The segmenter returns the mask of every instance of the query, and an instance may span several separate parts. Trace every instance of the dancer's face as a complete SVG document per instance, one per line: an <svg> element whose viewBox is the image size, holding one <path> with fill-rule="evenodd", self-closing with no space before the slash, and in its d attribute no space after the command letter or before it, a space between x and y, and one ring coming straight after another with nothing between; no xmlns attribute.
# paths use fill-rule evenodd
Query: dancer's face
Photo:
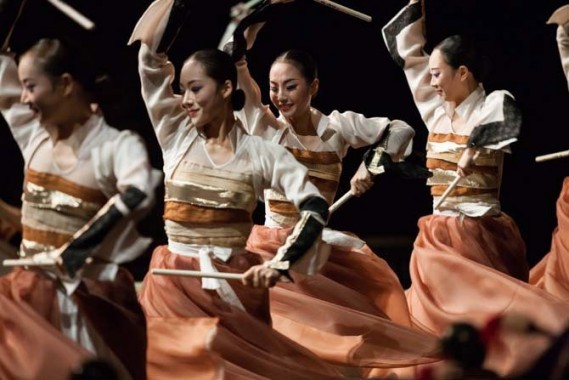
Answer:
<svg viewBox="0 0 569 380"><path fill-rule="evenodd" d="M20 60L18 68L18 76L23 88L21 96L21 102L29 106L35 116L37 116L42 124L56 124L59 113L60 115L61 106L65 97L65 89L59 78L54 78L42 71L32 54L25 54Z"/></svg>
<svg viewBox="0 0 569 380"><path fill-rule="evenodd" d="M284 62L276 62L271 67L269 76L270 84L270 97L271 101L284 117L288 119L294 119L299 117L308 111L310 106L312 97L318 89L318 81L316 78L310 85L294 65Z"/></svg>
<svg viewBox="0 0 569 380"><path fill-rule="evenodd" d="M431 85L436 91L438 95L442 97L446 101L455 101L463 96L464 86L460 68L456 69L450 66L446 61L443 54L438 49L434 49L429 59L429 68L431 76Z"/></svg>
<svg viewBox="0 0 569 380"><path fill-rule="evenodd" d="M221 85L217 83L214 79L208 76L202 63L193 59L189 59L182 68L180 75L180 86L183 93L183 99L182 106L190 117L193 124L197 127L201 127L210 123L216 119L225 117L224 108L229 100L229 96L231 92L229 81Z"/></svg>

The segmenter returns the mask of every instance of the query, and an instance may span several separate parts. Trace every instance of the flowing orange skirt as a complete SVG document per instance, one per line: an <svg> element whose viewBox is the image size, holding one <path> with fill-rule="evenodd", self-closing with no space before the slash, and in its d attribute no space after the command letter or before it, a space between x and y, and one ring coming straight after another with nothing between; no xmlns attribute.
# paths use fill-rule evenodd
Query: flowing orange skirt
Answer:
<svg viewBox="0 0 569 380"><path fill-rule="evenodd" d="M445 327L454 322L470 322L477 326L482 326L492 317L506 313L522 314L542 328L554 334L561 332L569 322L569 304L523 281L527 276L527 265L525 261L525 245L514 222L506 214L494 217L463 218L435 215L423 216L419 221L420 232L415 242L410 265L412 285L406 292L412 318L415 325L436 334L442 332ZM503 376L523 371L548 347L549 340L542 336L524 336L512 334L504 334L490 346L485 367Z"/></svg>
<svg viewBox="0 0 569 380"><path fill-rule="evenodd" d="M306 347L327 361L343 366L361 368L360 375L365 375L371 368L388 368L409 367L438 360L436 356L437 341L435 336L412 328L404 292L396 275L385 261L374 254L365 244L361 249L333 246L328 260L317 275L306 276L290 272L294 279L293 283L280 282L276 287L271 289L271 313L275 329ZM247 249L261 254L265 260L270 260L289 234L289 229L272 228L256 225L253 230L248 241Z"/></svg>
<svg viewBox="0 0 569 380"><path fill-rule="evenodd" d="M540 262L530 270L530 283L556 296L565 300L569 300L569 177L565 177L562 189L556 205L558 225L553 233L550 252L544 256Z"/></svg>
<svg viewBox="0 0 569 380"><path fill-rule="evenodd" d="M1 378L12 379L67 378L72 370L79 367L80 362L95 355L90 353L62 334L59 329L62 319L57 300L57 283L52 279L40 271L15 268L11 273L0 278L0 337L5 344L0 344L0 373L6 373ZM111 351L112 356L102 358L112 362L118 359L135 380L145 379L146 337L146 327L143 313L137 300L132 277L126 270L120 269L114 282L96 281L85 279L72 295L81 312Z"/></svg>
<svg viewBox="0 0 569 380"><path fill-rule="evenodd" d="M169 379L335 379L343 377L338 368L321 360L309 351L274 330L270 325L268 290L243 286L239 281L230 281L231 286L246 310L242 310L222 300L215 290L202 289L200 278L153 275L149 273L144 279L139 298L147 316L149 339L148 362L148 379ZM199 259L171 253L165 245L154 250L150 268L159 268L199 270ZM231 257L226 263L212 258L215 267L221 272L243 272L253 265L261 263L260 256L248 253Z"/></svg>

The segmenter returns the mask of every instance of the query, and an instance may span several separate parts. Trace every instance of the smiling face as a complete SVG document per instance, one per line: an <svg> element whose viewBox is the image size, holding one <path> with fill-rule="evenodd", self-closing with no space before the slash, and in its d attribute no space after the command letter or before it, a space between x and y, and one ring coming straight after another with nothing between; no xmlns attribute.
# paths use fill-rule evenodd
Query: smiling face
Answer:
<svg viewBox="0 0 569 380"><path fill-rule="evenodd" d="M231 88L231 84L229 80L223 84L219 84L212 78L207 75L204 65L200 62L191 58L183 65L180 75L180 86L183 93L183 101L182 106L190 117L193 124L197 127L201 127L211 123L214 120L225 117L225 110L228 105Z"/></svg>
<svg viewBox="0 0 569 380"><path fill-rule="evenodd" d="M310 85L298 69L293 64L286 62L278 61L272 65L269 76L270 84L270 100L286 119L298 119L302 115L309 111L312 97L316 92L318 88L318 81L316 78Z"/></svg>
<svg viewBox="0 0 569 380"><path fill-rule="evenodd" d="M37 63L33 54L25 54L21 59L18 68L18 76L23 88L21 96L21 102L28 105L37 117L38 116L42 124L56 124L61 113L62 105L64 98L64 92L57 79L50 76L43 72Z"/></svg>

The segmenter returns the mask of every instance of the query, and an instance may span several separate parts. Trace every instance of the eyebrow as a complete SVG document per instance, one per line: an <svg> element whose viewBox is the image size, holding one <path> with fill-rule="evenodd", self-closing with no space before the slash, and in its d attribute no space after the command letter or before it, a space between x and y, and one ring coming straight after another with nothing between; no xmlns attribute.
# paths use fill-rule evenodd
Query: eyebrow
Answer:
<svg viewBox="0 0 569 380"><path fill-rule="evenodd" d="M180 86L183 87L188 87L192 85L193 83L198 82L200 81L198 80L191 80L185 83L185 84L182 82L180 82Z"/></svg>
<svg viewBox="0 0 569 380"><path fill-rule="evenodd" d="M284 84L286 84L292 81L298 80L298 78L289 78L291 79L286 79L284 82ZM269 82L272 84L277 84L276 82L272 81Z"/></svg>

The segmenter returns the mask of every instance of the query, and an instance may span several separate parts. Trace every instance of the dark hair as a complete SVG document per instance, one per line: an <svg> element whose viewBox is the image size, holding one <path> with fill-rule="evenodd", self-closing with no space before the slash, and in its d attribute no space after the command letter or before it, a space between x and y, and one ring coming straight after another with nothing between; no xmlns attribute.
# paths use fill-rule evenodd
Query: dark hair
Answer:
<svg viewBox="0 0 569 380"><path fill-rule="evenodd" d="M94 70L88 60L84 59L82 54L61 41L57 39L51 39L45 38L38 41L21 56L32 55L36 63L44 73L53 78L57 78L66 73L72 76L75 81L79 83L86 92L92 101L96 101L97 87L97 77Z"/></svg>
<svg viewBox="0 0 569 380"><path fill-rule="evenodd" d="M314 80L318 78L318 73L317 66L315 61L310 54L302 50L295 49L291 49L282 53L274 60L273 64L280 62L288 63L292 65L297 68L308 84L311 84Z"/></svg>
<svg viewBox="0 0 569 380"><path fill-rule="evenodd" d="M441 52L447 64L456 70L462 65L467 67L477 81L482 82L485 80L489 70L489 62L487 57L479 52L480 49L478 45L469 37L458 35L454 35L444 39L433 48Z"/></svg>
<svg viewBox="0 0 569 380"><path fill-rule="evenodd" d="M234 110L241 110L245 103L245 94L242 89L237 89L237 73L234 62L229 54L218 49L203 49L197 51L190 56L188 60L192 59L202 64L205 70L206 75L215 80L219 85L223 84L226 80L230 81L233 87L231 102Z"/></svg>
<svg viewBox="0 0 569 380"><path fill-rule="evenodd" d="M88 359L82 363L80 367L71 372L70 380L118 380L119 378L118 374L114 366L107 361L100 359Z"/></svg>
<svg viewBox="0 0 569 380"><path fill-rule="evenodd" d="M132 123L132 108L128 97L124 96L124 87L112 79L107 70L101 67L101 61L92 56L92 45L86 44L82 40L83 45L78 45L74 42L66 39L45 38L39 40L20 56L31 55L41 70L54 80L66 73L72 76L74 80L80 85L85 94L87 102L98 104L105 118L111 125L115 125L120 129L125 128L125 124Z"/></svg>

